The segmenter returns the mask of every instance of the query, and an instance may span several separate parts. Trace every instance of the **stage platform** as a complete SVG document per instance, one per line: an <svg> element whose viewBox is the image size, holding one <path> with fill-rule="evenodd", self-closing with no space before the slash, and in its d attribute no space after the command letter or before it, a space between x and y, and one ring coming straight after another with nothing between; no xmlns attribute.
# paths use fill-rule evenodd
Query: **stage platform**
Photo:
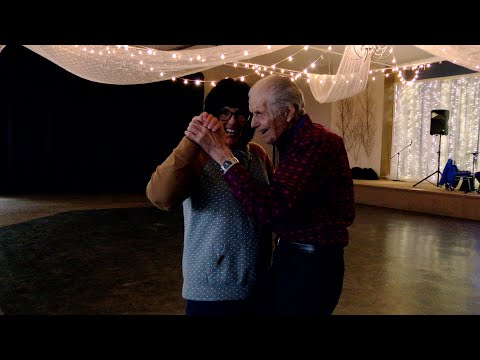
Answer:
<svg viewBox="0 0 480 360"><path fill-rule="evenodd" d="M480 194L474 191L467 193L458 190L461 185L461 181L455 190L449 192L442 187L437 187L426 181L413 187L416 182L397 181L387 180L364 180L354 179L355 202L358 203L390 208L440 215L473 220L480 220ZM478 181L475 186L478 187Z"/></svg>

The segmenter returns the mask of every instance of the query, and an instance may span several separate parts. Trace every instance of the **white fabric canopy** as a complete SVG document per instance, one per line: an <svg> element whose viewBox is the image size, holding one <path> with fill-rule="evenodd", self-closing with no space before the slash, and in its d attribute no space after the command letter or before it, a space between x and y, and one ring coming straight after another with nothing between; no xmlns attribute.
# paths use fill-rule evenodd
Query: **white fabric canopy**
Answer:
<svg viewBox="0 0 480 360"><path fill-rule="evenodd" d="M199 72L221 65L259 56L284 48L290 45L225 45L191 50L163 51L135 46L105 45L24 45L29 49L53 62L71 73L88 80L101 83L121 85L140 84L167 80ZM348 45L345 49L338 71L335 75L329 75L309 74L309 85L315 99L321 103L337 101L355 95L365 88L368 78L371 54L361 59L353 53L353 45Z"/></svg>
<svg viewBox="0 0 480 360"><path fill-rule="evenodd" d="M53 62L71 73L88 80L100 83L122 85L151 83L180 77L209 69L221 65L249 59L285 48L290 45L225 45L196 49L189 49L174 51L162 51L138 46L118 45L24 45L29 49ZM354 49L357 45L346 45L337 74L308 74L309 85L315 99L321 103L335 102L356 95L364 89L368 80L372 53L368 54L363 58L359 58ZM467 68L478 71L480 66L480 45L414 45L418 48ZM0 45L1 52L6 45Z"/></svg>
<svg viewBox="0 0 480 360"><path fill-rule="evenodd" d="M229 62L233 62L269 53L286 47L289 45L225 45L193 50L165 51L129 46L102 45L24 45L29 49L46 58L70 72L85 79L100 83L121 85L151 83L195 73Z"/></svg>
<svg viewBox="0 0 480 360"><path fill-rule="evenodd" d="M333 102L353 96L365 89L368 79L372 53L368 53L364 59L358 57L353 48L355 45L346 45L337 73L334 75L313 75L313 79L309 83L312 93L316 100L321 103Z"/></svg>
<svg viewBox="0 0 480 360"><path fill-rule="evenodd" d="M431 54L442 58L448 61L472 70L476 71L480 71L480 45L414 45L417 47Z"/></svg>

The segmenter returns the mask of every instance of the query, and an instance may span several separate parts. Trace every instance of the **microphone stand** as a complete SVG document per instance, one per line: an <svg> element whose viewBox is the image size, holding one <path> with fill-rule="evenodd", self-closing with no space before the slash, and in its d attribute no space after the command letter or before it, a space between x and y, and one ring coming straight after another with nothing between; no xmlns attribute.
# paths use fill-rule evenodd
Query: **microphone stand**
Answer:
<svg viewBox="0 0 480 360"><path fill-rule="evenodd" d="M398 178L399 162L399 156L401 152L407 148L412 145L413 140L411 140L409 144L399 151L394 155L390 158L390 161L393 157L397 156L397 172L396 179L392 181L401 181Z"/></svg>

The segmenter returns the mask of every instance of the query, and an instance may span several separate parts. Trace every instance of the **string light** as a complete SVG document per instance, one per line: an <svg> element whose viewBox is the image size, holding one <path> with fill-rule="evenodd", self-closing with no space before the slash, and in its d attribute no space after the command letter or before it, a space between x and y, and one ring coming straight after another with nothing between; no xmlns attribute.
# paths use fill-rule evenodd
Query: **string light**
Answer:
<svg viewBox="0 0 480 360"><path fill-rule="evenodd" d="M308 77L304 81L310 82L308 69L317 67L317 62L323 60L324 60L324 54L330 52L341 56L342 54L331 51L331 45L328 50L305 45L296 52L273 64L267 66L263 64L259 64L246 62L224 63L228 66L238 67L242 65L246 69L253 70L253 72L248 74L242 74L241 76L233 77L235 79L243 79L244 82L245 77L253 75L263 77L268 74L272 74L276 73L282 75L287 71L293 79L294 81L302 77L302 73ZM313 49L321 52L320 56L319 56L305 68L301 70L295 70L278 67L278 65L286 61L290 63L294 62L295 56L301 52L310 50ZM201 82L207 83L211 80L201 80ZM188 82L192 82L196 80L187 79ZM267 68L271 68L267 74ZM196 59L200 60L199 55ZM266 47L271 48L271 45ZM353 74L351 74L352 78Z"/></svg>
<svg viewBox="0 0 480 360"><path fill-rule="evenodd" d="M320 67L319 63L325 59L325 54L344 55L333 51L331 44L325 49L309 45L302 45L299 49L278 62L268 65L237 61L233 63L224 63L224 65L231 66L238 68L242 67L250 72L232 78L245 80L247 76L256 76L263 77L270 74L278 74L284 76L286 71L295 82L303 78L306 82L310 82L310 72ZM105 52L99 50L97 53L92 49L75 45L75 47L80 49L84 52L100 56L112 56L115 52L114 48L121 49L130 54L130 58L138 57L137 63L146 67L146 70L154 71L154 67L148 64L148 58L156 55L155 50L151 48L125 45L105 46ZM412 85L418 77L421 70L430 67L430 63L424 64L415 64L403 66L406 71L413 71L413 76L408 78L406 72L402 72L399 67L395 65L396 61L394 56L392 62L394 64L378 69L370 70L372 80L377 79L375 73L381 73L385 78L395 73L399 76L399 80L404 84ZM311 53L312 51L321 53L314 60L310 60L305 68L298 70L289 69L279 65L283 63L294 64L296 56L300 53ZM188 79L184 77L180 77L184 84L194 82L197 86L201 83L215 83L219 80L210 80ZM190 57L184 60L190 62L205 62L209 60L198 54L194 57ZM176 52L172 52L171 57L176 60L180 60L181 56ZM388 53L393 56L394 48L390 47ZM159 77L163 77L169 73L159 72ZM225 61L225 53L218 56ZM324 85L327 79L325 78L319 82ZM244 50L243 54L248 57L248 50ZM271 49L271 45L266 45L267 49ZM343 77L342 81L350 81ZM334 83L338 80L331 79ZM172 81L177 80L173 76ZM350 74L352 78L355 74Z"/></svg>

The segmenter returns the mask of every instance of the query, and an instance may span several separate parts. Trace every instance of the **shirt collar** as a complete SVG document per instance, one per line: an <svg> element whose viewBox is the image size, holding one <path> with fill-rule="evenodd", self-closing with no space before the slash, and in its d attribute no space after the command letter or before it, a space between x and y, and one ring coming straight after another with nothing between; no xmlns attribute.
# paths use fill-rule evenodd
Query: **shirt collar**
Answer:
<svg viewBox="0 0 480 360"><path fill-rule="evenodd" d="M304 126L306 124L311 122L310 118L309 118L308 114L305 114L301 116L299 120L294 126L287 130L285 132L278 140L278 141L274 144L278 146L279 151L284 151L287 146L293 142L293 140L300 131Z"/></svg>

